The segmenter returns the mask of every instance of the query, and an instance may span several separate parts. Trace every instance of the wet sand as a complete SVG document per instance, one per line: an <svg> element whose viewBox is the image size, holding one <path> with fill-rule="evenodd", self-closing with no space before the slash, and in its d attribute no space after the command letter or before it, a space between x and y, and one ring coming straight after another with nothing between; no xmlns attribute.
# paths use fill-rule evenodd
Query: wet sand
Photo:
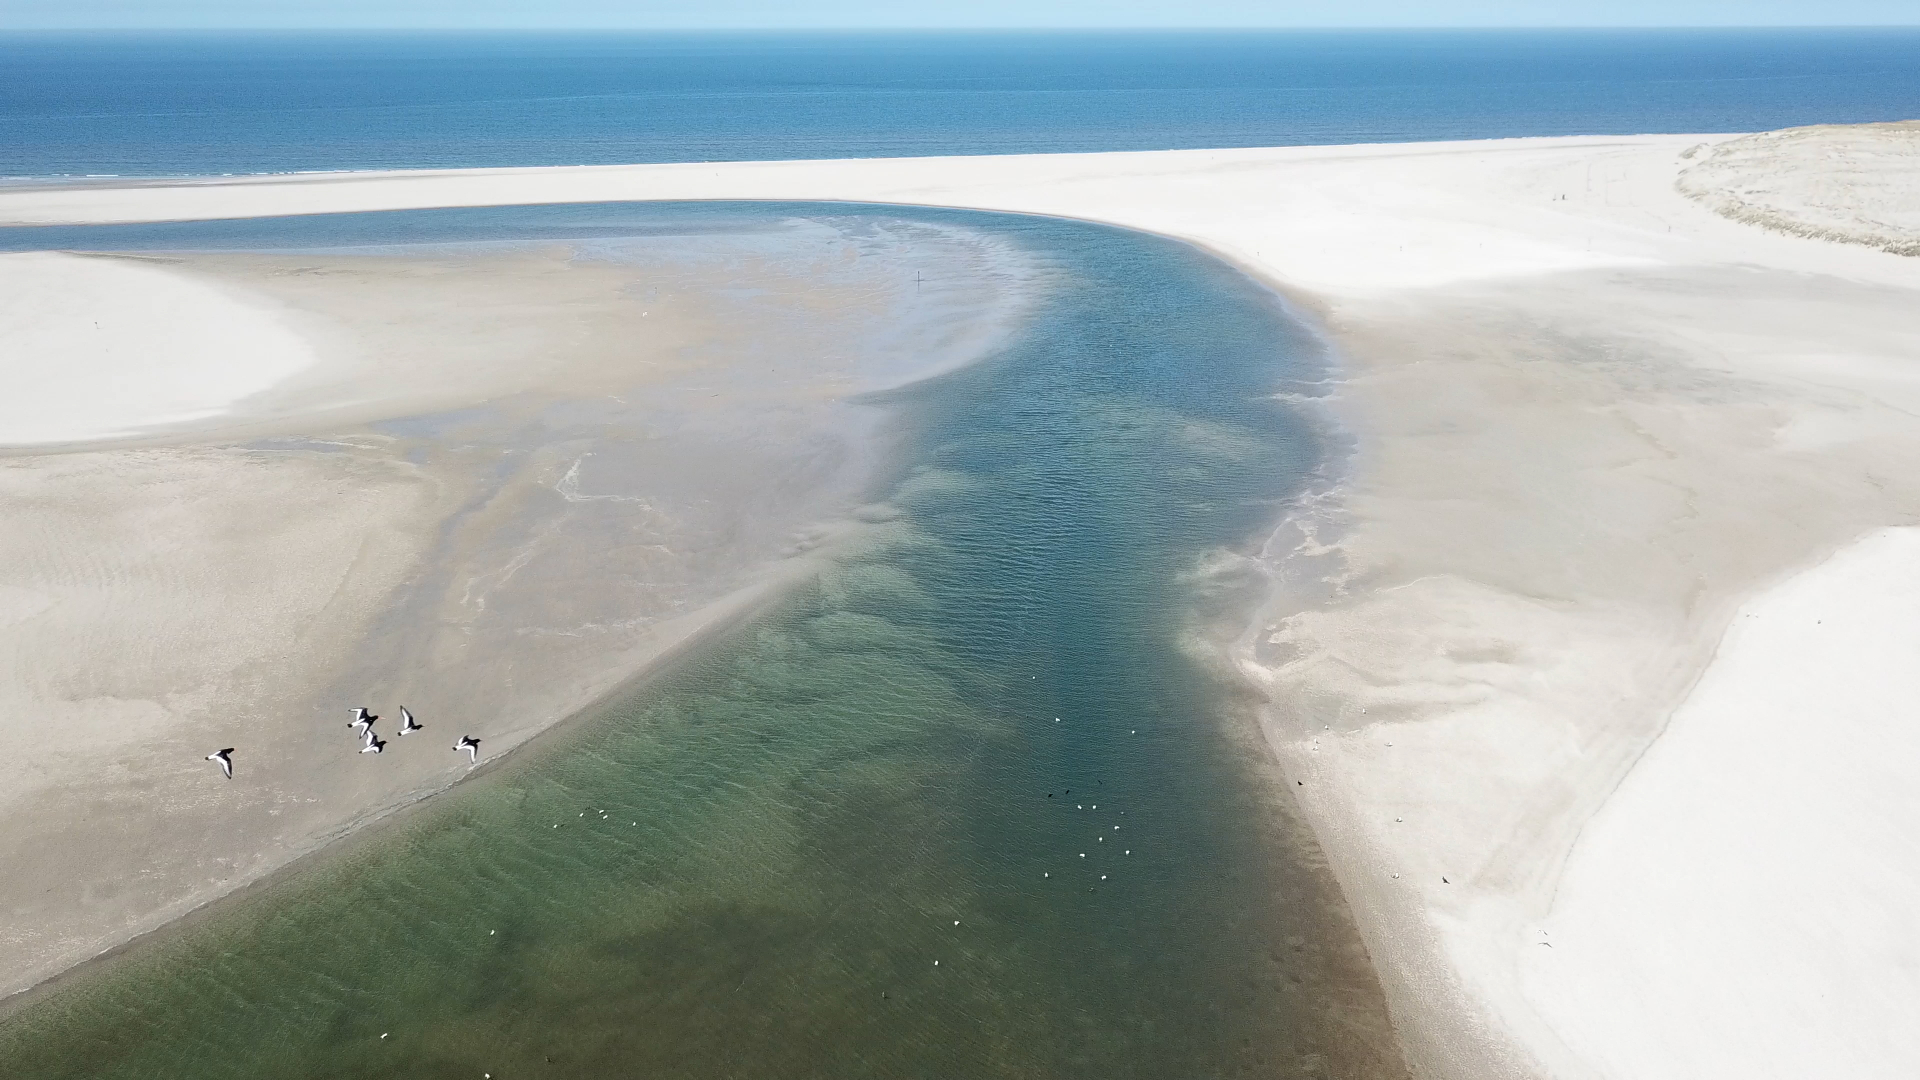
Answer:
<svg viewBox="0 0 1920 1080"><path fill-rule="evenodd" d="M881 414L849 399L969 359L1008 328L1022 303L1009 256L961 235L839 236L826 229L773 244L656 242L588 259L567 248L426 255L192 254L141 257L132 265L164 287L238 299L246 313L310 347L316 360L215 417L164 425L148 438L12 452L0 460L8 526L0 532L0 654L6 662L0 847L1 987L14 992L263 874L466 773L453 740L471 733L492 758L600 697L696 632L807 570L809 553L847 530L876 473ZM85 257L98 268L94 309L112 316L129 300L121 258ZM353 704L373 706L389 749L370 770L347 723ZM122 415L42 410L32 434L87 435ZM236 779L223 783L203 754L233 745ZM912 290L910 267L942 268L945 288ZM401 703L422 719L424 733L395 738ZM34 264L79 256L5 256ZM101 379L115 357L92 358ZM188 307L192 321L223 313Z"/></svg>
<svg viewBox="0 0 1920 1080"><path fill-rule="evenodd" d="M884 505L868 505L777 600L458 786L104 962L78 968L20 1004L0 1027L0 1058L23 1077L147 1077L213 1058L240 1074L396 1076L533 1070L585 1078L636 1066L658 1074L1163 1076L1255 1072L1379 1078L1405 1074L1365 948L1286 790L1263 768L1245 694L1176 647L1192 600L1187 568L1217 546L1252 542L1326 457L1315 428L1273 393L1314 391L1326 377L1325 352L1260 284L1184 244L1084 223L918 211L912 221L978 227L1033 254L1046 298L992 358L880 396L902 420ZM504 644L483 667L426 664L389 640L412 674L487 685L516 653ZM554 607L592 605L597 578L546 577ZM859 219L890 251L907 225L871 210ZM606 482L568 468L555 487L591 502ZM886 322L880 353L937 362ZM704 212L749 222L779 211L749 207ZM645 222L661 211L601 209ZM436 430L427 449L460 443Z"/></svg>

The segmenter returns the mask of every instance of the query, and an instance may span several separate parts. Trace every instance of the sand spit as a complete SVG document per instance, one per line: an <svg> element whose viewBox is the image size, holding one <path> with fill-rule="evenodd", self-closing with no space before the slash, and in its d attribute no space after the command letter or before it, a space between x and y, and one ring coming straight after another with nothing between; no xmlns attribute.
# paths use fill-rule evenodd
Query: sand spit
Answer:
<svg viewBox="0 0 1920 1080"><path fill-rule="evenodd" d="M209 323L257 329L262 368L232 377L225 357L164 372L210 406L244 385L250 392L197 421L133 412L90 391L122 374L98 357L91 335L38 328L9 358L44 376L46 406L17 429L72 445L0 455L0 792L1 991L12 993L237 887L465 772L452 741L473 733L495 757L601 696L672 647L806 566L808 552L845 533L870 481L880 415L847 397L971 357L1018 306L991 253L960 234L853 237L818 228L787 257L757 249L749 259L643 242L622 261L555 248L457 255L181 254L162 262L52 255L0 255L0 270L59 282L68 306L127 328L110 362L135 369L143 327L168 362ZM371 769L348 727L350 705L381 712L389 749ZM944 289L913 290L905 259L943 268ZM236 778L226 783L202 755L235 746ZM75 443L143 420L154 426L135 440ZM421 736L393 739L403 702L427 725ZM308 362L288 372L272 349L285 340Z"/></svg>
<svg viewBox="0 0 1920 1080"><path fill-rule="evenodd" d="M1701 149L1677 180L1681 191L1729 218L1801 236L1862 244L1898 254L1920 256L1920 192L1913 181L1920 164L1920 121L1858 125L1824 125L1753 134Z"/></svg>
<svg viewBox="0 0 1920 1080"><path fill-rule="evenodd" d="M1415 1073L1428 1077L1775 1076L1860 1032L1833 1007L1798 1008L1810 987L1841 984L1895 1012L1920 1006L1904 941L1858 911L1910 910L1920 902L1920 807L1859 770L1869 738L1895 757L1908 749L1873 711L1912 697L1914 667L1894 649L1785 662L1813 640L1728 635L1742 613L1818 610L1858 642L1907 634L1916 615L1904 585L1874 596L1868 578L1905 582L1912 552L1889 540L1786 585L1865 536L1920 523L1920 260L1730 220L1677 189L1682 171L1733 137L1664 136L1036 157L761 163L310 177L0 192L0 221L158 220L407 206L657 198L802 198L927 203L1086 217L1190 239L1283 286L1318 318L1350 366L1334 404L1355 445L1343 486L1275 535L1265 555L1277 599L1234 657L1268 695L1267 740L1334 862L1376 962ZM1671 830L1688 790L1724 791L1723 812L1769 790L1783 807L1822 806L1806 820L1870 818L1875 824L1796 872L1769 841L1764 814ZM1757 756L1809 722L1808 701L1838 710L1827 751L1782 792ZM1620 895L1704 850L1720 883L1668 904L1611 904ZM1847 1049L1852 1075L1913 1075L1915 1048L1890 1036ZM1716 926L1712 948L1672 949L1675 927ZM1775 955L1791 956L1809 978L1747 978ZM1793 887L1726 898L1726 882L1767 880L1787 875ZM1765 670L1795 692L1728 694ZM1892 213L1863 203L1847 212L1886 222ZM1748 1009L1714 995L1764 995Z"/></svg>

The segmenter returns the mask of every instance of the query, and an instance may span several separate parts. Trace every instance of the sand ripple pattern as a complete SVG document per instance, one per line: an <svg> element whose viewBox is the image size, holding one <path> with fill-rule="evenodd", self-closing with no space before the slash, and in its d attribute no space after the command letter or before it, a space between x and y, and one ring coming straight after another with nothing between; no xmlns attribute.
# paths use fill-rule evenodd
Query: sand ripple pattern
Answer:
<svg viewBox="0 0 1920 1080"><path fill-rule="evenodd" d="M803 587L630 695L186 928L84 972L0 1026L0 1071L17 1078L220 1077L1136 1077L1405 1075L1364 950L1285 794L1268 786L1232 713L1236 693L1180 648L1200 618L1192 576L1223 548L1251 546L1306 487L1325 454L1322 436L1274 391L1304 391L1323 376L1324 359L1269 292L1185 245L1081 223L927 212L929 219L986 222L1055 263L1065 285L997 357L885 396L908 427L899 476L863 536Z"/></svg>

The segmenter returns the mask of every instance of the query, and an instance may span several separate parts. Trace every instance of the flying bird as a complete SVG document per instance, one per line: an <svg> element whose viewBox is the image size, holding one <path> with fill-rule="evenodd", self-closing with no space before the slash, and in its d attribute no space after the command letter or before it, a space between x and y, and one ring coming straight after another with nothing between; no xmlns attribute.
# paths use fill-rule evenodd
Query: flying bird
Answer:
<svg viewBox="0 0 1920 1080"><path fill-rule="evenodd" d="M349 727L359 728L366 732L370 732L372 724L380 718L373 714L365 707L357 707L353 710L354 718Z"/></svg>
<svg viewBox="0 0 1920 1080"><path fill-rule="evenodd" d="M477 749L480 743L479 739L469 736L462 736L457 744L452 748L457 751L464 750L470 755L470 763L477 764Z"/></svg>
<svg viewBox="0 0 1920 1080"><path fill-rule="evenodd" d="M398 731L399 735L403 736L412 732L422 730L422 726L417 723L408 709L404 705L400 709L402 724Z"/></svg>
<svg viewBox="0 0 1920 1080"><path fill-rule="evenodd" d="M369 729L366 745L361 748L360 753L373 753L377 754L383 752L386 742L375 737Z"/></svg>
<svg viewBox="0 0 1920 1080"><path fill-rule="evenodd" d="M233 774L231 756L234 748L224 748L206 756L205 760L217 762L226 778L231 780Z"/></svg>

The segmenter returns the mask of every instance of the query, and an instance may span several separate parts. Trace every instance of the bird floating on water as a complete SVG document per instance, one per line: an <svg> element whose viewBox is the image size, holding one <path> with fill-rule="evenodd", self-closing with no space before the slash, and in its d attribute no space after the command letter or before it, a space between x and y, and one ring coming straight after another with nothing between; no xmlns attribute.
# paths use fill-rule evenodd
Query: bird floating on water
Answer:
<svg viewBox="0 0 1920 1080"><path fill-rule="evenodd" d="M465 750L470 755L470 764L477 764L477 749L481 741L471 736L462 736L458 742L453 748L457 751Z"/></svg>
<svg viewBox="0 0 1920 1080"><path fill-rule="evenodd" d="M401 706L400 711L402 722L397 734L401 736L423 729L405 706Z"/></svg>
<svg viewBox="0 0 1920 1080"><path fill-rule="evenodd" d="M233 775L231 757L234 748L224 748L206 756L205 760L217 762L227 780L231 780Z"/></svg>

